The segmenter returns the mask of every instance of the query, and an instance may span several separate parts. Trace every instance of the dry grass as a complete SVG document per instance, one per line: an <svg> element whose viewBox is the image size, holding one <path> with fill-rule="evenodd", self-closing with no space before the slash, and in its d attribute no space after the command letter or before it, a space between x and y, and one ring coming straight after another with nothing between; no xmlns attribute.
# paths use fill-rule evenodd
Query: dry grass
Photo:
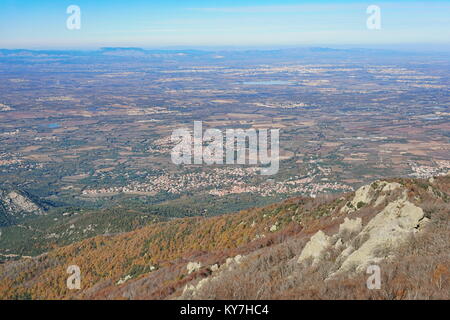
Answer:
<svg viewBox="0 0 450 320"><path fill-rule="evenodd" d="M303 237L291 238L277 245L261 249L248 256L239 268L222 272L219 278L209 282L195 295L187 298L204 299L450 299L450 203L446 202L446 197L436 198L415 190L414 196L421 199L420 203L430 221L421 232L411 235L409 240L395 249L389 249L395 258L380 262L382 286L379 290L367 290L366 282L369 275L362 273L344 276L327 280L327 276L336 269L336 261L339 251L335 249L328 250L318 265L313 266L309 263L298 264L296 260L307 240ZM353 245L357 247L361 239L356 238Z"/></svg>

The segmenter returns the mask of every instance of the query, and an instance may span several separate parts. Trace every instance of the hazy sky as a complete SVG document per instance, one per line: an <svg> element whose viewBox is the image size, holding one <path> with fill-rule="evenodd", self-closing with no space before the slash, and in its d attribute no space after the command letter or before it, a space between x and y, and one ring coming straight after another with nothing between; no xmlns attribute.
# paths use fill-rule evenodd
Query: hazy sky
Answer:
<svg viewBox="0 0 450 320"><path fill-rule="evenodd" d="M450 45L450 1L395 1L391 2L339 1L241 0L237 1L227 0L208 1L198 0L129 0L125 1L113 0L54 0L29 0L0 0L0 48L93 48L105 46L137 46L149 48L154 47L185 46L228 46L337 45L341 44L358 45L420 44L425 46L429 44ZM81 30L68 30L66 26L67 15L66 10L69 5L78 5L81 10ZM369 30L366 25L368 5L377 4L381 9L381 30Z"/></svg>

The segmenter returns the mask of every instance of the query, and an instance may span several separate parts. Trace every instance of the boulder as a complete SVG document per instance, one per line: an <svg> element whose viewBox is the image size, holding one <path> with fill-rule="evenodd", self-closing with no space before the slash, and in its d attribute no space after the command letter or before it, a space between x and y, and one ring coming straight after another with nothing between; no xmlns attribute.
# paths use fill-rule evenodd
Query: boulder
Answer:
<svg viewBox="0 0 450 320"><path fill-rule="evenodd" d="M269 230L271 232L276 232L278 230L278 226L277 223L273 225L272 225Z"/></svg>
<svg viewBox="0 0 450 320"><path fill-rule="evenodd" d="M298 260L298 263L302 263L305 260L309 258L313 258L313 265L320 261L319 260L320 255L330 246L330 237L326 235L323 231L319 230L318 232L311 237L309 242L307 243L302 251Z"/></svg>
<svg viewBox="0 0 450 320"><path fill-rule="evenodd" d="M210 269L211 269L212 272L215 272L219 270L219 265L217 264L213 264L215 265L212 265Z"/></svg>
<svg viewBox="0 0 450 320"><path fill-rule="evenodd" d="M190 262L187 264L187 268L188 274L192 274L190 273L195 272L199 270L202 266L200 262Z"/></svg>

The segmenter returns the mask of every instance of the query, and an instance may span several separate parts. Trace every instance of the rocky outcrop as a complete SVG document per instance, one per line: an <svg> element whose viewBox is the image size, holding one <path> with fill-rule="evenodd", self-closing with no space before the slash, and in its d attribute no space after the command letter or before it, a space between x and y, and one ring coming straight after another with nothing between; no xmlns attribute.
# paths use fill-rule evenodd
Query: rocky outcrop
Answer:
<svg viewBox="0 0 450 320"><path fill-rule="evenodd" d="M120 285L126 282L131 279L132 279L132 276L131 275L127 275L123 278L119 279L119 280L116 284L116 285Z"/></svg>
<svg viewBox="0 0 450 320"><path fill-rule="evenodd" d="M389 257L389 252L403 242L412 233L416 232L420 226L424 216L423 210L407 200L401 199L391 203L383 210L374 217L368 223L356 237L361 241L359 248L349 249L352 253L348 255L348 251L341 255L342 264L336 273L348 271L353 268L357 271L361 271L370 263L375 263L385 258Z"/></svg>
<svg viewBox="0 0 450 320"><path fill-rule="evenodd" d="M210 266L210 270L214 273L208 277L203 278L195 284L190 283L185 286L182 294L179 299L185 299L188 297L195 298L196 294L201 291L201 290L207 283L215 281L220 281L221 278L224 272L235 270L235 268L239 266L242 262L244 258L242 255L238 255L234 257L227 258L224 264L220 265L216 264ZM197 267L201 264L198 263L194 265Z"/></svg>
<svg viewBox="0 0 450 320"><path fill-rule="evenodd" d="M276 232L278 229L278 223L277 223L273 225L272 225L269 230L271 232Z"/></svg>
<svg viewBox="0 0 450 320"><path fill-rule="evenodd" d="M380 181L373 182L374 183L360 187L355 193L354 198L349 202L341 209L341 213L350 213L355 211L366 205L372 204L375 206L382 204L385 199L387 194L402 187L399 183L394 182Z"/></svg>
<svg viewBox="0 0 450 320"><path fill-rule="evenodd" d="M378 262L391 256L394 249L404 242L410 235L420 230L427 220L422 209L409 201L406 189L402 190L402 185L394 182L379 181L370 185L363 186L356 191L353 199L341 209L341 213L357 213L358 209L369 204L374 208L386 201L388 195L398 190L398 196L396 200L389 203L367 222L364 227L360 217L352 219L346 217L339 227L339 231L333 235L326 235L322 230L313 235L300 254L297 262L302 263L309 258L313 258L313 264L320 263L320 259L325 258L327 250L334 250L338 256L334 261L335 266L329 278L344 273L355 271L359 272L364 270L369 264Z"/></svg>
<svg viewBox="0 0 450 320"><path fill-rule="evenodd" d="M190 296L195 297L196 292L200 291L204 285L210 281L210 278L203 278L196 284L195 285L191 284L186 285L184 289L183 290L182 296L183 298L187 295L192 295Z"/></svg>
<svg viewBox="0 0 450 320"><path fill-rule="evenodd" d="M219 265L217 264L215 264L211 266L210 269L212 272L215 272L219 270Z"/></svg>
<svg viewBox="0 0 450 320"><path fill-rule="evenodd" d="M300 255L297 261L299 263L303 263L306 259L312 258L312 264L314 265L320 262L320 259L324 252L326 252L334 243L333 247L337 250L342 250L345 248L348 241L341 239L347 234L352 235L357 234L361 231L362 227L362 218L350 219L345 216L344 222L340 224L338 233L332 236L327 236L324 232L320 230L310 238L309 242L305 246Z"/></svg>
<svg viewBox="0 0 450 320"><path fill-rule="evenodd" d="M8 215L17 216L23 215L21 216L32 214L39 215L44 213L44 210L38 205L34 202L24 193L18 191L12 190L14 191L0 191L0 201L2 206Z"/></svg>
<svg viewBox="0 0 450 320"><path fill-rule="evenodd" d="M186 269L187 267L188 274L190 274L194 272L199 271L202 266L200 262L190 262L188 263Z"/></svg>
<svg viewBox="0 0 450 320"><path fill-rule="evenodd" d="M241 262L243 258L241 255L238 255L233 258L230 258L226 259L225 267L229 267L235 265L239 265Z"/></svg>
<svg viewBox="0 0 450 320"><path fill-rule="evenodd" d="M39 205L32 200L26 193L15 190L11 191L0 190L0 226L4 226L14 224L17 218L24 217L30 215L40 215L45 213L45 210Z"/></svg>
<svg viewBox="0 0 450 320"><path fill-rule="evenodd" d="M361 231L362 227L362 218L350 219L346 217L345 217L344 221L339 227L339 234L343 234L345 232L352 233L356 233Z"/></svg>
<svg viewBox="0 0 450 320"><path fill-rule="evenodd" d="M320 257L323 252L330 247L330 237L326 235L323 231L320 230L315 234L311 237L310 241L306 244L299 257L298 262L301 263L310 258L314 259L313 260L313 264L318 263Z"/></svg>

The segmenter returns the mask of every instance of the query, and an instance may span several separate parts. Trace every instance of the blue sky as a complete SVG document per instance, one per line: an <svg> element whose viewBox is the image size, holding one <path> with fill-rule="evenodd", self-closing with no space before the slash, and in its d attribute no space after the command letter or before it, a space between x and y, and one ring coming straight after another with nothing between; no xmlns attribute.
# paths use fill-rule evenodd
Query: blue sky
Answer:
<svg viewBox="0 0 450 320"><path fill-rule="evenodd" d="M406 1L398 0L394 2L358 1L334 1L242 0L238 1L168 0L163 1L147 0L69 0L38 0L0 0L0 48L96 48L104 46L136 46L148 48L163 47L209 47L220 46L255 47L260 46L335 45L383 46L396 45L450 46L450 1ZM381 30L369 30L366 26L367 15L366 10L371 3L381 7ZM68 5L78 5L81 10L81 30L70 30L66 29L66 21L69 16L66 12Z"/></svg>

